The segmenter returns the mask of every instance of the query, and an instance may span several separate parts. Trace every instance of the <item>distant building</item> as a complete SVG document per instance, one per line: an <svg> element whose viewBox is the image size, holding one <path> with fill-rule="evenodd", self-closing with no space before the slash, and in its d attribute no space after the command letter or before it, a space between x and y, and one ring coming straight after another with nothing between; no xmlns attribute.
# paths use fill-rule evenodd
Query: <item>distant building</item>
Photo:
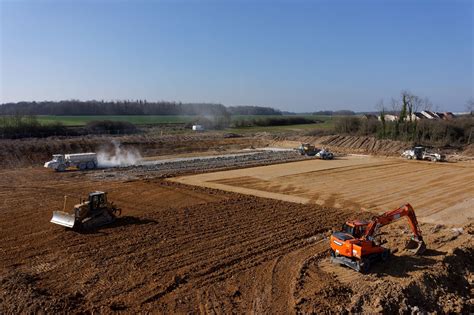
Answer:
<svg viewBox="0 0 474 315"><path fill-rule="evenodd" d="M416 119L421 119L440 120L438 119L446 120L450 120L455 118L456 116L451 112L434 112L426 110L423 111L414 113L415 116L419 118Z"/></svg>
<svg viewBox="0 0 474 315"><path fill-rule="evenodd" d="M376 120L379 118L376 115L372 114L365 114L361 117L366 119L369 120Z"/></svg>
<svg viewBox="0 0 474 315"><path fill-rule="evenodd" d="M399 119L398 116L389 114L386 114L384 115L385 121L395 121ZM379 115L378 120L381 120L381 116L380 117Z"/></svg>
<svg viewBox="0 0 474 315"><path fill-rule="evenodd" d="M439 116L435 113L431 111L425 110L420 112L422 113L421 114L425 116L428 119L439 119Z"/></svg>
<svg viewBox="0 0 474 315"><path fill-rule="evenodd" d="M429 120L451 120L456 118L456 115L451 112L434 112L426 110L419 112L414 112L411 117L411 121L428 119ZM386 114L385 116L384 114L385 120L386 121L395 121L399 119L399 117L395 115ZM408 114L406 120L410 122L410 117ZM365 118L370 119L369 117L365 117L366 116L372 116L370 115L364 115L364 116ZM378 120L380 120L380 116L377 116Z"/></svg>
<svg viewBox="0 0 474 315"><path fill-rule="evenodd" d="M443 115L443 119L445 120L449 120L454 119L457 117L451 112L444 112Z"/></svg>
<svg viewBox="0 0 474 315"><path fill-rule="evenodd" d="M193 125L192 128L193 131L203 131L206 129L201 125Z"/></svg>
<svg viewBox="0 0 474 315"><path fill-rule="evenodd" d="M426 119L426 115L425 117L422 113L418 112L414 112L416 113L413 113L412 118L412 120L417 120Z"/></svg>

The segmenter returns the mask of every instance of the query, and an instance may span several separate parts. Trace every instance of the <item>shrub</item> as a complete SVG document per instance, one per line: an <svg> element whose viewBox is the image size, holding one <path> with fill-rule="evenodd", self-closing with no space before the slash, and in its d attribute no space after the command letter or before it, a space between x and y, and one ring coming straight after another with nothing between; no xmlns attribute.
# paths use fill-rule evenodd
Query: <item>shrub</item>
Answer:
<svg viewBox="0 0 474 315"><path fill-rule="evenodd" d="M59 123L50 124L44 125L40 124L35 116L14 115L2 116L0 122L0 137L13 139L15 138L38 137L42 137L66 135L71 135L75 132L68 131L66 127Z"/></svg>
<svg viewBox="0 0 474 315"><path fill-rule="evenodd" d="M361 125L361 119L358 117L341 117L337 119L336 119L334 128L336 132L344 134L356 134L359 132Z"/></svg>
<svg viewBox="0 0 474 315"><path fill-rule="evenodd" d="M237 120L233 122L233 126L238 128L241 127L247 127L258 126L262 127L271 126L281 126L301 124L307 124L320 123L321 121L316 119L296 116L292 116L290 117L266 117L247 119Z"/></svg>
<svg viewBox="0 0 474 315"><path fill-rule="evenodd" d="M129 122L119 121L103 120L101 121L92 121L86 124L85 128L88 132L95 133L121 134L129 134L138 132L137 127L133 124Z"/></svg>

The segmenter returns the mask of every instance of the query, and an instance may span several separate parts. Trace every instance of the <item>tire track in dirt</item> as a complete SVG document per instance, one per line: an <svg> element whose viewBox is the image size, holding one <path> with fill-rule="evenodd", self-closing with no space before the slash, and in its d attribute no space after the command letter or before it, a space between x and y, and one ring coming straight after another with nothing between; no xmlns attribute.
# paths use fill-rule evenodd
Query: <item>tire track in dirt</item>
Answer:
<svg viewBox="0 0 474 315"><path fill-rule="evenodd" d="M317 160L289 163L281 166L263 167L248 169L239 176L233 171L182 177L175 180L179 182L279 199L304 203L314 203L330 207L364 208L377 213L396 207L405 202L409 202L414 206L421 221L425 220L430 221L430 216L439 214L448 219L450 224L461 225L474 216L474 208L467 202L474 194L474 186L466 184L474 181L474 167L468 162L450 163L432 163L389 158L355 157L350 156L340 160L326 161ZM451 216L446 213L450 208L457 209ZM465 210L459 213L459 206Z"/></svg>

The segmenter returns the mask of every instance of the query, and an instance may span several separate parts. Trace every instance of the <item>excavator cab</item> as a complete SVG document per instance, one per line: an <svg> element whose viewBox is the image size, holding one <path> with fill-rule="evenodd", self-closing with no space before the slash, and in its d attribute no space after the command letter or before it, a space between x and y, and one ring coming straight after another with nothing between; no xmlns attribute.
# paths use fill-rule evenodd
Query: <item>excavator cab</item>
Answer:
<svg viewBox="0 0 474 315"><path fill-rule="evenodd" d="M368 225L368 222L363 220L355 220L351 221L347 221L345 224L343 224L341 231L345 233L349 234L356 238L360 238L363 234L364 235Z"/></svg>

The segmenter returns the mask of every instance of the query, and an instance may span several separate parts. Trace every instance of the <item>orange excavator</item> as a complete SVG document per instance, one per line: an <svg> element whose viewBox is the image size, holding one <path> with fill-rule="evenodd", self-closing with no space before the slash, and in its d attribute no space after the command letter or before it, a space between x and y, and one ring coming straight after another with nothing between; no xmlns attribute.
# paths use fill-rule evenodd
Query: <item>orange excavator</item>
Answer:
<svg viewBox="0 0 474 315"><path fill-rule="evenodd" d="M374 237L378 229L383 226L387 225L403 217L407 217L409 225L414 234L404 248L416 255L421 254L425 251L426 247L421 234L414 210L411 205L407 203L396 209L387 212L381 215L373 217L371 221L357 220L349 221L344 224L341 231L333 233L330 239L331 252L331 260L336 263L345 265L359 272L365 273L369 271L371 264L376 261L386 261L390 255L390 250L376 243Z"/></svg>

